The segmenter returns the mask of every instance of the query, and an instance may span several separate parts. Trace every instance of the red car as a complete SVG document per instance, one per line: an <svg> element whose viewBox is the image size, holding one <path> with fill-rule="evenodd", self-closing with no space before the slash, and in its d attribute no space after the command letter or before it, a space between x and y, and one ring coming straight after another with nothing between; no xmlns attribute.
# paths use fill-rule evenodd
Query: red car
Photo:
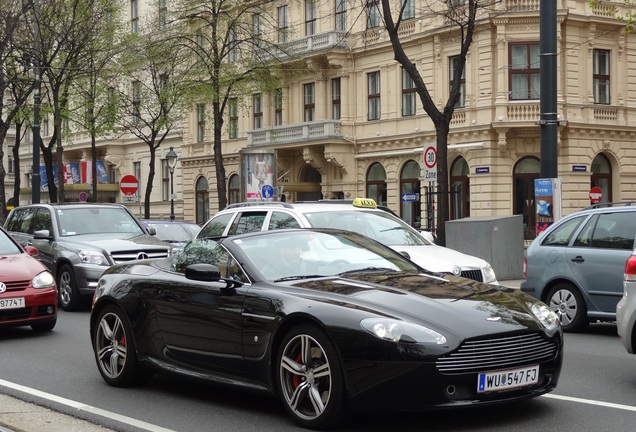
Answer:
<svg viewBox="0 0 636 432"><path fill-rule="evenodd" d="M57 289L53 275L33 256L38 254L38 250L31 246L21 247L5 230L0 228L0 327L31 326L34 331L42 332L51 331L56 325L58 308Z"/></svg>

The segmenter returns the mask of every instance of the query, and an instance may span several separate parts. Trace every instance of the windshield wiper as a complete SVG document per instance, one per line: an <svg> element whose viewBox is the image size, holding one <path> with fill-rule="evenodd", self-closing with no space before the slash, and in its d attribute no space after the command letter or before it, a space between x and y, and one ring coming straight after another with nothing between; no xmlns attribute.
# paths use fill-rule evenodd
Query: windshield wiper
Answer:
<svg viewBox="0 0 636 432"><path fill-rule="evenodd" d="M384 232L397 230L401 230L405 231L405 228L399 226L395 226L395 227L388 228L386 229L380 230L380 232Z"/></svg>
<svg viewBox="0 0 636 432"><path fill-rule="evenodd" d="M314 278L325 277L325 275L297 275L295 276L290 276L284 277L277 279L274 280L274 282L279 282L293 280L298 280L309 279Z"/></svg>

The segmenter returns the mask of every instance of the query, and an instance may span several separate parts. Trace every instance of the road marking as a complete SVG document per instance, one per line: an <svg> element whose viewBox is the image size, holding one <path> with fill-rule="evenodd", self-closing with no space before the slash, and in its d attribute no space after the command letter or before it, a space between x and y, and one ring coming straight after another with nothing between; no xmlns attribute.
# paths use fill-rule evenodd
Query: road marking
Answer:
<svg viewBox="0 0 636 432"><path fill-rule="evenodd" d="M6 387L26 393L35 396L53 401L75 409L91 413L127 424L145 430L152 432L176 432L176 431L152 424L95 407L64 398L48 393L17 384L0 379L0 386Z"/></svg>
<svg viewBox="0 0 636 432"><path fill-rule="evenodd" d="M547 394L542 397L562 400L592 405L605 407L624 410L629 411L636 411L636 406L632 406L613 403L585 399L566 396L557 395L553 394Z"/></svg>

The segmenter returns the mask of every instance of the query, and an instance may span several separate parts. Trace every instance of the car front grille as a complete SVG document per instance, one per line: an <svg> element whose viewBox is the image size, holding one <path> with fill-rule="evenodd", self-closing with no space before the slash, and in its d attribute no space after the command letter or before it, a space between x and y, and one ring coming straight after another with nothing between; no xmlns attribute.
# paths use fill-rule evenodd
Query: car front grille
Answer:
<svg viewBox="0 0 636 432"><path fill-rule="evenodd" d="M6 287L7 292L8 291L21 291L27 289L29 286L31 281L29 280L23 280L19 281L14 281L6 282L8 281L3 281Z"/></svg>
<svg viewBox="0 0 636 432"><path fill-rule="evenodd" d="M524 365L535 364L554 358L557 353L557 345L553 342L545 339L538 333L513 335L493 339L477 340L469 340L464 342L457 351L438 359L436 363L437 368L441 373L452 374L458 374L511 368Z"/></svg>
<svg viewBox="0 0 636 432"><path fill-rule="evenodd" d="M474 280L481 282L483 281L482 273L481 270L464 270L460 273L462 277Z"/></svg>
<svg viewBox="0 0 636 432"><path fill-rule="evenodd" d="M146 259L153 259L164 258L169 256L169 249L161 250L148 250L138 249L140 250L124 251L115 251L111 253L111 255L116 264L128 262L137 260Z"/></svg>

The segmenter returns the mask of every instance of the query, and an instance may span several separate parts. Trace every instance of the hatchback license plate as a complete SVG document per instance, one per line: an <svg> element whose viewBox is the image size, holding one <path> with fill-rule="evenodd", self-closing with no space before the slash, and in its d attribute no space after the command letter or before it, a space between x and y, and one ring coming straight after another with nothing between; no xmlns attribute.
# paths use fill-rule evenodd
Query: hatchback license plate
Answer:
<svg viewBox="0 0 636 432"><path fill-rule="evenodd" d="M478 376L478 393L485 392L502 390L530 385L538 383L539 373L539 365L529 366L531 367L503 371L484 373L480 373Z"/></svg>
<svg viewBox="0 0 636 432"><path fill-rule="evenodd" d="M19 298L12 298L0 299L0 309L7 309L24 308L25 306L25 300L24 296Z"/></svg>

